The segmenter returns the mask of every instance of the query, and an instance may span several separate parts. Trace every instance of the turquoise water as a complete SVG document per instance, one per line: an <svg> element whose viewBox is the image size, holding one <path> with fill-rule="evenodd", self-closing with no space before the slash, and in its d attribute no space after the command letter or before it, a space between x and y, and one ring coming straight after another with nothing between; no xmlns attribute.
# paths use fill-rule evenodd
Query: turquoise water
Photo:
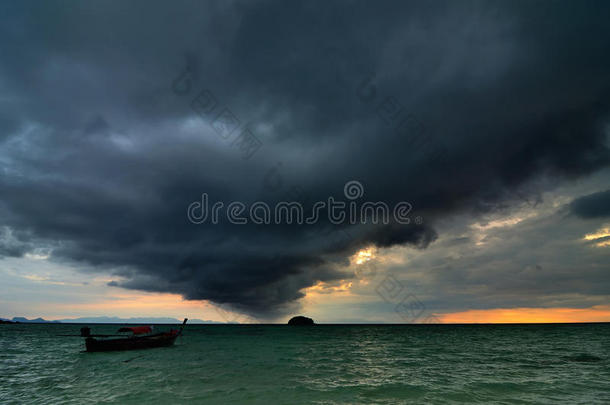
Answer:
<svg viewBox="0 0 610 405"><path fill-rule="evenodd" d="M503 404L565 403L570 404L610 404L610 324L572 325L458 326L454 325L356 326L317 325L313 327L293 327L274 325L189 325L174 347L139 351L107 353L85 353L83 339L55 336L66 333L78 333L80 325L0 325L0 403L108 403L125 404L162 403L353 404L357 403L406 404L494 403ZM111 333L117 329L116 325L92 325L93 333Z"/></svg>

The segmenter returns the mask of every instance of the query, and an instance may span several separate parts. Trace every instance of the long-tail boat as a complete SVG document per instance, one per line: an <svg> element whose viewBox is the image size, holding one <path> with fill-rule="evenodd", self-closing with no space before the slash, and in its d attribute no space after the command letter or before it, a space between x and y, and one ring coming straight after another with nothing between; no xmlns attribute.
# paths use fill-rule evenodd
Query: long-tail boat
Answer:
<svg viewBox="0 0 610 405"><path fill-rule="evenodd" d="M92 335L90 329L86 327L81 328L81 336L85 338L86 351L91 352L120 351L164 347L173 345L177 337L181 335L183 329L187 321L186 317L180 328L171 330L167 332L152 334L152 327L148 326L126 327L119 328L118 332L129 332L133 335L119 338L103 338L114 335Z"/></svg>

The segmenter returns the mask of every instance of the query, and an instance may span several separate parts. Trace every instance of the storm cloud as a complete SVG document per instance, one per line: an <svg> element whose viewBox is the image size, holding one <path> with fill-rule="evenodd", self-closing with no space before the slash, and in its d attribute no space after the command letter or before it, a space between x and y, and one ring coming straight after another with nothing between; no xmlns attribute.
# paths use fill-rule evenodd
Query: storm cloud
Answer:
<svg viewBox="0 0 610 405"><path fill-rule="evenodd" d="M543 178L548 188L589 175L609 165L608 120L610 109L609 5L601 2L482 2L417 4L408 2L218 2L165 2L3 3L0 7L0 45L3 55L0 64L0 224L4 230L0 254L18 256L36 248L49 249L54 260L81 263L84 271L111 270L121 287L182 294L186 299L204 299L252 314L272 317L294 309L307 286L351 277L345 265L351 254L368 245L383 247L403 245L424 250L438 238L437 222L455 215L475 216L493 212L541 192L531 184ZM206 193L216 201L268 202L295 200L307 206L331 197L343 200L343 184L355 179L364 186L363 200L394 204L407 200L424 223L335 226L324 219L313 225L193 224L186 219L187 207ZM572 211L581 218L604 215L608 191L573 202ZM247 128L260 142L260 148L248 157L235 139ZM240 125L229 135L213 123L226 110ZM192 101L204 94L213 97L215 109L207 116Z"/></svg>
<svg viewBox="0 0 610 405"><path fill-rule="evenodd" d="M605 190L581 197L573 201L570 206L571 212L582 218L601 218L610 216L610 190Z"/></svg>

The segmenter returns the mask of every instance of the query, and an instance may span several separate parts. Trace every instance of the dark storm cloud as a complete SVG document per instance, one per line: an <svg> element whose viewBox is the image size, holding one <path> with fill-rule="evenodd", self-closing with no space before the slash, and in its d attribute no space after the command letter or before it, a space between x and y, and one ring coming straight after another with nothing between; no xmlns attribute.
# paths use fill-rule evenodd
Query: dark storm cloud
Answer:
<svg viewBox="0 0 610 405"><path fill-rule="evenodd" d="M520 213L536 214L515 224L485 229L469 228L470 238L456 245L455 239L449 237L431 246L421 255L409 263L409 272L402 276L411 278L404 281L404 286L418 282L417 294L431 311L450 312L471 309L509 308L520 307L574 307L585 308L597 305L607 305L610 288L610 277L608 271L610 260L610 250L582 239L586 234L595 230L590 224L574 216L565 216L565 207L553 208L550 200L546 209L533 212L527 208ZM444 235L450 235L456 231L463 235L464 227L457 227L453 229L444 229ZM603 237L594 242L604 241ZM394 274L401 274L395 269Z"/></svg>
<svg viewBox="0 0 610 405"><path fill-rule="evenodd" d="M346 277L335 267L356 250L371 243L380 246L403 244L424 248L435 240L434 221L457 212L487 212L509 203L533 179L543 175L556 179L580 177L608 164L607 129L610 77L608 6L604 3L518 3L484 2L419 4L402 2L367 3L363 2L182 2L177 5L143 2L50 3L2 3L0 82L2 93L0 180L2 225L14 231L11 246L52 246L53 257L111 270L128 280L119 284L129 288L180 293L190 299L209 299L248 312L272 315L290 309L308 285ZM325 234L326 221L314 226L204 224L197 227L186 220L186 207L206 192L216 201L279 201L296 185L307 202L341 197L344 183L353 179L363 182L366 201L409 201L425 224L350 226L348 239ZM255 128L263 146L253 159L245 160L189 107L192 98L206 88L242 122ZM191 87L184 96L173 93L170 87L189 62ZM265 181L271 169L279 167L280 187L270 188ZM399 105L404 122L388 112Z"/></svg>
<svg viewBox="0 0 610 405"><path fill-rule="evenodd" d="M598 218L610 216L610 190L602 191L588 195L575 199L570 205L570 209L573 214L582 218Z"/></svg>

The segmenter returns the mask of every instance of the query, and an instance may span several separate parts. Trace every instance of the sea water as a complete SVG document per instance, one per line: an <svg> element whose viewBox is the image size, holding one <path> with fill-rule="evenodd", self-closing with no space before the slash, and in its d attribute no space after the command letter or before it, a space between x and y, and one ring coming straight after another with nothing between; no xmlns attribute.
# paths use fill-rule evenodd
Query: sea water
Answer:
<svg viewBox="0 0 610 405"><path fill-rule="evenodd" d="M135 404L155 403L316 404L455 404L460 403L513 404L610 404L610 324L550 325L317 325L311 327L291 327L283 325L189 325L173 347L123 352L85 353L83 338L57 336L61 334L78 334L81 325L49 324L0 325L0 403L80 404L84 403ZM91 325L93 333L113 333L119 325Z"/></svg>

